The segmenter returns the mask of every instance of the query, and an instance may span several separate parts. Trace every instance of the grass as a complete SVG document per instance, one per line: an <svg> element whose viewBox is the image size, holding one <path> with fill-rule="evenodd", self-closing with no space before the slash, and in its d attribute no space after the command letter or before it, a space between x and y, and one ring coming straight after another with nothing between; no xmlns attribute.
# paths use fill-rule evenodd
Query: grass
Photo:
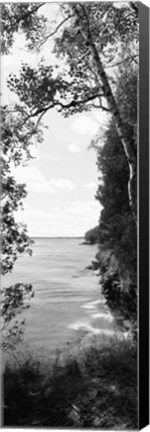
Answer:
<svg viewBox="0 0 150 432"><path fill-rule="evenodd" d="M77 354L68 354L63 360L57 356L54 361L40 359L37 361L34 356L28 354L21 364L11 364L7 362L5 366L4 379L4 415L3 422L4 426L53 427L72 427L76 428L85 427L92 427L104 429L137 429L137 360L136 347L132 345L130 341L119 340L112 338L109 343L102 347L95 345L85 349L81 349Z"/></svg>

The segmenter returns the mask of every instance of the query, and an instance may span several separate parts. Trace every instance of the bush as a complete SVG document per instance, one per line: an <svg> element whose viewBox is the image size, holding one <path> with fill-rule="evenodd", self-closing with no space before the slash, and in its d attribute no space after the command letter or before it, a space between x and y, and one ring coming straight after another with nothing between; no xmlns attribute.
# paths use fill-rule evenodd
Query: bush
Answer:
<svg viewBox="0 0 150 432"><path fill-rule="evenodd" d="M95 345L83 350L75 355L71 354L65 357L57 358L52 362L50 360L40 361L35 360L32 356L27 359L19 366L14 366L6 364L4 376L4 426L53 427L98 427L106 429L135 429L137 426L137 370L136 346L129 342L113 338L104 346Z"/></svg>

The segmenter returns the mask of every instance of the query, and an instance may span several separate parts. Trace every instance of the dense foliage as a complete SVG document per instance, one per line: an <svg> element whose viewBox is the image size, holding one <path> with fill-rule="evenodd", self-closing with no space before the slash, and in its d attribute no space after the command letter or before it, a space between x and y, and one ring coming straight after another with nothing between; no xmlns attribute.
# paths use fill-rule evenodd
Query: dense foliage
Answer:
<svg viewBox="0 0 150 432"><path fill-rule="evenodd" d="M36 131L34 123L30 121L26 124L26 116L19 104L6 104L1 107L1 204L1 220L2 238L1 242L2 274L5 275L13 270L14 263L21 254L26 253L32 254L31 246L32 242L27 233L27 228L24 224L16 222L16 213L19 207L23 208L23 199L26 197L27 193L25 184L19 184L12 173L12 168L22 164L26 164L31 157L30 151L33 140L33 136L36 140L41 142L42 136L40 130ZM2 341L2 347L6 350L12 350L15 346L15 342L19 341L24 329L24 320L17 321L16 317L22 310L29 307L29 302L33 295L33 290L31 284L23 284L22 282L6 287L5 279L3 279L4 286L1 290L1 319L3 340ZM2 37L1 50L2 54L8 54L13 46L16 33L23 30L28 40L30 30L35 28L37 22L40 30L40 21L36 13L41 5L17 4L2 4L1 9Z"/></svg>
<svg viewBox="0 0 150 432"><path fill-rule="evenodd" d="M9 89L16 94L18 102L13 107L13 121L10 121L10 114L6 108L6 125L9 118L9 131L10 135L7 140L7 146L11 148L12 136L15 143L14 149L19 149L18 158L25 150L27 154L33 136L39 139L41 119L49 109L55 108L65 116L94 109L103 110L111 114L111 118L104 138L105 142L103 149L98 151L98 168L103 174L103 184L99 186L97 196L104 208L103 209L100 223L101 241L115 256L121 293L129 292L130 278L135 288L136 274L136 185L137 181L136 128L136 71L138 59L138 8L136 3L129 2L118 9L115 3L105 2L91 3L60 4L58 18L49 24L47 20L41 13L43 4L29 4L3 5L1 10L2 20L2 51L7 54L12 47L16 33L24 32L28 47L32 51L41 47L49 38L53 37L56 60L55 66L47 65L42 58L37 68L32 67L27 64L22 64L19 77L11 74L8 79ZM25 189L23 185L16 185L14 179L8 179L4 181L6 189L13 189L12 204L7 202L4 206L4 217L6 221L11 208L11 218L12 226L17 232L5 234L3 242L6 254L5 263L10 270L18 254L26 249L28 245L26 229L16 226L14 218L14 211L25 195ZM61 58L63 62L63 69L58 67ZM110 294L111 289L107 290Z"/></svg>
<svg viewBox="0 0 150 432"><path fill-rule="evenodd" d="M122 341L112 338L107 345L91 346L82 350L76 355L71 351L62 359L57 356L55 360L32 356L27 353L25 359L18 365L15 363L14 367L8 363L4 374L5 394L5 398L4 423L5 427L52 428L71 428L75 429L88 428L104 430L132 430L137 429L137 353L131 342Z"/></svg>
<svg viewBox="0 0 150 432"><path fill-rule="evenodd" d="M26 163L30 156L30 150L32 131L32 125L30 122L30 131L25 124L23 128L21 118L17 114L10 112L9 106L3 106L1 113L2 124L1 133L1 184L2 188L1 193L1 215L2 237L1 246L2 268L2 273L4 276L13 269L14 264L19 256L24 253L32 254L31 246L32 242L27 233L27 228L24 224L16 222L15 216L19 207L23 208L23 200L27 194L25 184L18 184L12 172L12 167ZM16 315L29 305L29 300L33 295L32 285L19 282L13 286L8 287L1 289L1 313L3 337L3 346L5 349L13 346L15 337L17 341L22 334L23 330L23 320L20 327L15 319ZM3 284L6 286L5 278ZM36 135L38 140L39 134ZM13 345L12 342L12 335L13 337Z"/></svg>
<svg viewBox="0 0 150 432"><path fill-rule="evenodd" d="M113 120L111 120L104 135L103 140L104 144L97 149L97 164L103 180L99 185L97 192L97 198L103 206L100 219L100 242L103 246L103 250L110 251L107 255L99 253L100 266L101 270L101 281L104 293L110 307L119 309L125 318L136 321L137 297L137 232L135 222L133 219L128 199L128 183L129 171L127 162L117 134ZM137 152L136 146L137 142L136 138L137 120L137 70L133 69L128 75L125 71L122 72L118 83L117 96L118 102L127 126L127 133L132 141L135 153ZM134 190L136 204L136 183Z"/></svg>
<svg viewBox="0 0 150 432"><path fill-rule="evenodd" d="M17 33L24 33L25 37L28 42L28 46L32 46L32 40L36 40L38 41L42 34L45 30L45 26L46 20L43 16L38 16L38 10L42 7L43 3L18 3L14 4L10 3L5 4L1 5L1 29L2 37L1 46L1 50L3 54L9 54L9 53L13 47L14 40Z"/></svg>
<svg viewBox="0 0 150 432"><path fill-rule="evenodd" d="M1 8L2 28L2 52L7 55L13 47L16 35L24 34L27 47L32 51L38 50L52 36L54 41L55 66L49 65L42 57L37 68L23 63L20 72L20 76L10 75L7 83L10 90L15 93L16 104L2 107L2 226L3 233L2 246L2 271L4 275L11 271L16 260L20 254L27 252L31 253L31 243L25 226L17 223L15 217L18 207L22 205L27 192L24 184L18 184L11 172L11 166L27 163L31 156L30 149L34 139L41 143L41 119L49 109L55 108L65 116L93 110L108 112L110 116L103 139L98 134L93 143L97 151L97 166L101 180L97 192L97 198L103 206L99 226L87 232L85 236L86 240L92 242L98 237L100 245L95 268L99 267L101 275L101 286L110 308L119 310L127 320L135 323L136 317L137 294L136 271L137 267L136 252L136 180L137 156L136 152L137 110L138 34L138 8L136 3L128 2L117 9L115 2L90 2L86 3L60 3L58 17L49 23L41 13L43 3L4 3ZM132 340L121 341L114 337L108 345L83 351L83 357L76 359L71 355L63 365L56 360L49 372L46 364L33 363L31 358L14 368L7 363L4 377L5 391L5 401L4 420L5 426L53 427L95 427L113 429L137 429L137 372L137 352ZM16 320L16 314L28 306L33 293L32 286L19 282L2 290L1 313L4 336L3 345L5 349L13 348L15 340L19 340L23 332L24 320L20 326ZM64 66L59 68L60 58Z"/></svg>
<svg viewBox="0 0 150 432"><path fill-rule="evenodd" d="M136 159L132 145L129 138L126 133L126 126L115 96L115 92L116 82L114 73L105 72L110 67L114 68L119 63L125 62L127 67L132 63L136 63L138 54L138 32L137 7L130 2L127 7L123 4L122 9L117 9L114 4L108 2L102 3L72 4L60 5L60 9L62 20L55 26L55 30L51 32L45 31L45 37L41 36L41 44L48 40L49 37L54 36L54 52L58 58L62 58L64 66L63 72L56 63L55 67L48 66L42 61L36 69L23 64L19 78L13 75L9 77L8 83L10 90L15 92L19 98L22 109L26 114L26 123L30 118L34 119L36 123L40 121L42 116L50 109L56 107L65 117L79 112L91 110L93 107L107 111L112 113L120 142L123 147L129 167L130 175L128 182L128 193L130 206L134 215L135 209L133 181L133 177L136 177ZM34 32L33 35L33 45L35 48L40 47L40 41L37 42ZM56 32L61 29L60 35Z"/></svg>
<svg viewBox="0 0 150 432"><path fill-rule="evenodd" d="M84 236L85 242L89 244L93 244L98 243L99 239L99 226L97 226L87 231Z"/></svg>

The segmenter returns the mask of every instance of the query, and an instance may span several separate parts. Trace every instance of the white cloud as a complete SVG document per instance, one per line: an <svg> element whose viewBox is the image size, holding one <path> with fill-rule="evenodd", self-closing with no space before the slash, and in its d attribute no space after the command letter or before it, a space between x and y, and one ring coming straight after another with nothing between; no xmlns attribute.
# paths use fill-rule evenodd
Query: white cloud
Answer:
<svg viewBox="0 0 150 432"><path fill-rule="evenodd" d="M113 2L113 6L118 9L124 8L128 7L128 3L127 2L117 1L118 2Z"/></svg>
<svg viewBox="0 0 150 432"><path fill-rule="evenodd" d="M75 144L72 144L68 145L68 150L73 153L76 153L81 151L79 147Z"/></svg>
<svg viewBox="0 0 150 432"><path fill-rule="evenodd" d="M85 184L84 187L90 190L96 190L97 186L98 185L94 182L92 182Z"/></svg>
<svg viewBox="0 0 150 432"><path fill-rule="evenodd" d="M75 185L74 184L71 180L67 179L58 178L60 179L58 179L52 178L49 182L50 187L54 187L55 189L59 189L64 191L65 190L73 190L75 189Z"/></svg>
<svg viewBox="0 0 150 432"><path fill-rule="evenodd" d="M30 236L46 236L44 237L53 236L51 237L60 236L83 236L86 231L96 225L97 225L100 213L101 208L97 201L79 201L73 202L67 207L63 209L58 206L53 207L47 211L31 208L25 204L24 211L19 210L16 215L16 220L19 222L23 222L27 224L28 230Z"/></svg>
<svg viewBox="0 0 150 432"><path fill-rule="evenodd" d="M35 166L28 166L24 167L16 167L18 168L12 170L14 175L18 182L27 184L27 191L31 191L37 193L47 193L54 194L55 190L49 183L45 178L39 169Z"/></svg>
<svg viewBox="0 0 150 432"><path fill-rule="evenodd" d="M44 153L46 154L41 154L39 157L39 159L44 159L52 161L57 161L61 159L63 158L61 157L60 159L60 156L58 155L51 155Z"/></svg>
<svg viewBox="0 0 150 432"><path fill-rule="evenodd" d="M12 169L12 173L15 177L17 181L21 183L25 183L27 186L27 191L29 192L42 193L54 194L59 190L63 191L68 190L72 190L76 189L74 184L71 180L67 179L59 178L57 179L53 178L49 181L47 181L39 169L35 166L27 166L25 167L20 167L14 168Z"/></svg>
<svg viewBox="0 0 150 432"><path fill-rule="evenodd" d="M102 127L105 126L105 128L108 123L108 121L110 118L110 113L102 111L103 110L94 110L93 113L94 118L95 118L98 123L98 125Z"/></svg>
<svg viewBox="0 0 150 432"><path fill-rule="evenodd" d="M91 219L91 217L95 219L96 214L97 214L99 218L99 215L101 208L99 203L95 200L91 201L87 201L83 202L84 201L78 201L74 202L69 206L66 209L66 213L69 214L79 216L79 218L84 216L84 219L88 219L87 220Z"/></svg>
<svg viewBox="0 0 150 432"><path fill-rule="evenodd" d="M72 120L71 126L72 130L77 133L83 135L89 135L92 137L95 135L98 129L98 125L97 121L93 120L89 117L83 116L85 115L80 115L80 117L76 118L73 122Z"/></svg>

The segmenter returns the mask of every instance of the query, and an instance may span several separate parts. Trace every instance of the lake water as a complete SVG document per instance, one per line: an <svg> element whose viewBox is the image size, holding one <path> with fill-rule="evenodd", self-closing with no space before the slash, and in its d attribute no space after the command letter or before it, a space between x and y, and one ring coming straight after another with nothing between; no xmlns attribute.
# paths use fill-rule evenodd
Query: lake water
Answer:
<svg viewBox="0 0 150 432"><path fill-rule="evenodd" d="M4 286L8 286L12 284L20 282L25 283L32 283L35 295L31 302L31 306L25 313L26 323L26 327L24 339L27 343L31 344L32 348L45 348L51 352L55 351L57 348L62 349L65 344L74 340L83 333L96 334L112 333L112 323L113 319L105 304L105 300L100 291L99 278L96 273L86 268L95 257L97 250L96 244L91 246L81 244L83 240L78 238L57 239L47 238L36 238L34 241L32 258L26 254L18 259L15 265L12 273L4 277Z"/></svg>

